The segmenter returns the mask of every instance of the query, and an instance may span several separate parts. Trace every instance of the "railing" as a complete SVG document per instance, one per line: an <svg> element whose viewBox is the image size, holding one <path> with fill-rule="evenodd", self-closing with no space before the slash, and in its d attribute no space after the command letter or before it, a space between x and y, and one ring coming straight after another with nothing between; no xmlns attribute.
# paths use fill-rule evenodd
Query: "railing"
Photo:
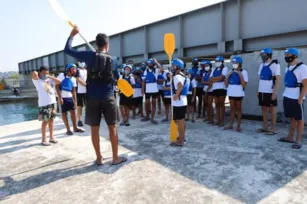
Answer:
<svg viewBox="0 0 307 204"><path fill-rule="evenodd" d="M4 82L6 83L1 83L1 85L4 90L11 89L15 88L20 89L33 88L34 86L32 82L32 80L19 80L15 79L17 80L8 80Z"/></svg>

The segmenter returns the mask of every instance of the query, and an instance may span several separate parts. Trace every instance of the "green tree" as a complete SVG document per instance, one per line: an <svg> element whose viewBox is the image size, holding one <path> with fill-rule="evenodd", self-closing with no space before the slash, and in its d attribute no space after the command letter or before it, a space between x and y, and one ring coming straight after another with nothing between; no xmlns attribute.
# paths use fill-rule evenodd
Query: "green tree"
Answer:
<svg viewBox="0 0 307 204"><path fill-rule="evenodd" d="M12 74L10 78L17 79L21 78L20 77L20 75L18 74Z"/></svg>

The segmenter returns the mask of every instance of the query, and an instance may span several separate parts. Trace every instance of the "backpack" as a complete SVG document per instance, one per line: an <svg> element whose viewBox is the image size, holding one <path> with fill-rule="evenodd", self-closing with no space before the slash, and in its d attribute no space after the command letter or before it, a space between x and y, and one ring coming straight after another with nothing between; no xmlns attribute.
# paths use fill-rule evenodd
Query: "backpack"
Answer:
<svg viewBox="0 0 307 204"><path fill-rule="evenodd" d="M113 65L112 60L113 60L111 55L109 53L105 53L97 52L94 59L94 65L91 70L88 71L87 83L88 82L89 83L93 81L98 82L102 84L112 84L114 83L113 76L113 71L112 69Z"/></svg>

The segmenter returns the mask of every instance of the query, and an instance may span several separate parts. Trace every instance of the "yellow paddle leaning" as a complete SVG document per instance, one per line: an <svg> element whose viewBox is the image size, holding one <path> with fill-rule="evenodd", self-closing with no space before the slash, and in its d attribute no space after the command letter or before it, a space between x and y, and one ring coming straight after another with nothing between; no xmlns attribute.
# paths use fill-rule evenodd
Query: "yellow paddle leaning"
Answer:
<svg viewBox="0 0 307 204"><path fill-rule="evenodd" d="M48 0L49 4L53 10L61 19L65 21L72 27L74 27L74 25L70 20L68 16L61 6L58 4L57 0ZM130 97L133 93L133 89L129 83L126 80L120 79L118 81L118 86L121 92L128 97ZM80 32L79 31L79 35L85 42L93 52L97 52L96 51L92 45L82 36Z"/></svg>
<svg viewBox="0 0 307 204"><path fill-rule="evenodd" d="M169 58L169 63L171 67L172 54L173 55L175 48L175 37L173 33L166 33L164 37L164 49ZM173 119L173 108L171 105L172 113L172 120L170 126L170 138L171 142L175 142L177 140L178 134L178 129L176 124L174 120ZM173 101L173 95L172 84L171 86L171 101ZM172 79L171 82L172 83Z"/></svg>

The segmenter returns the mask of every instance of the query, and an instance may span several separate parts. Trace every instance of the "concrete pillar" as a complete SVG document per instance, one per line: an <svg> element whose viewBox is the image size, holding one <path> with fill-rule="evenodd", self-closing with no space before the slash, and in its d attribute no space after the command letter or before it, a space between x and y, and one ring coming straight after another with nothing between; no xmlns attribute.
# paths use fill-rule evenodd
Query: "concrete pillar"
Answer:
<svg viewBox="0 0 307 204"><path fill-rule="evenodd" d="M146 25L145 25L143 29L144 29L144 37L145 35L144 41L145 39L144 46L144 60L147 60L149 57L149 46L148 33L148 29Z"/></svg>
<svg viewBox="0 0 307 204"><path fill-rule="evenodd" d="M181 14L178 18L179 22L179 30L178 43L177 52L177 56L180 58L184 57L183 41L184 39L183 32L184 28L183 21L183 17Z"/></svg>

